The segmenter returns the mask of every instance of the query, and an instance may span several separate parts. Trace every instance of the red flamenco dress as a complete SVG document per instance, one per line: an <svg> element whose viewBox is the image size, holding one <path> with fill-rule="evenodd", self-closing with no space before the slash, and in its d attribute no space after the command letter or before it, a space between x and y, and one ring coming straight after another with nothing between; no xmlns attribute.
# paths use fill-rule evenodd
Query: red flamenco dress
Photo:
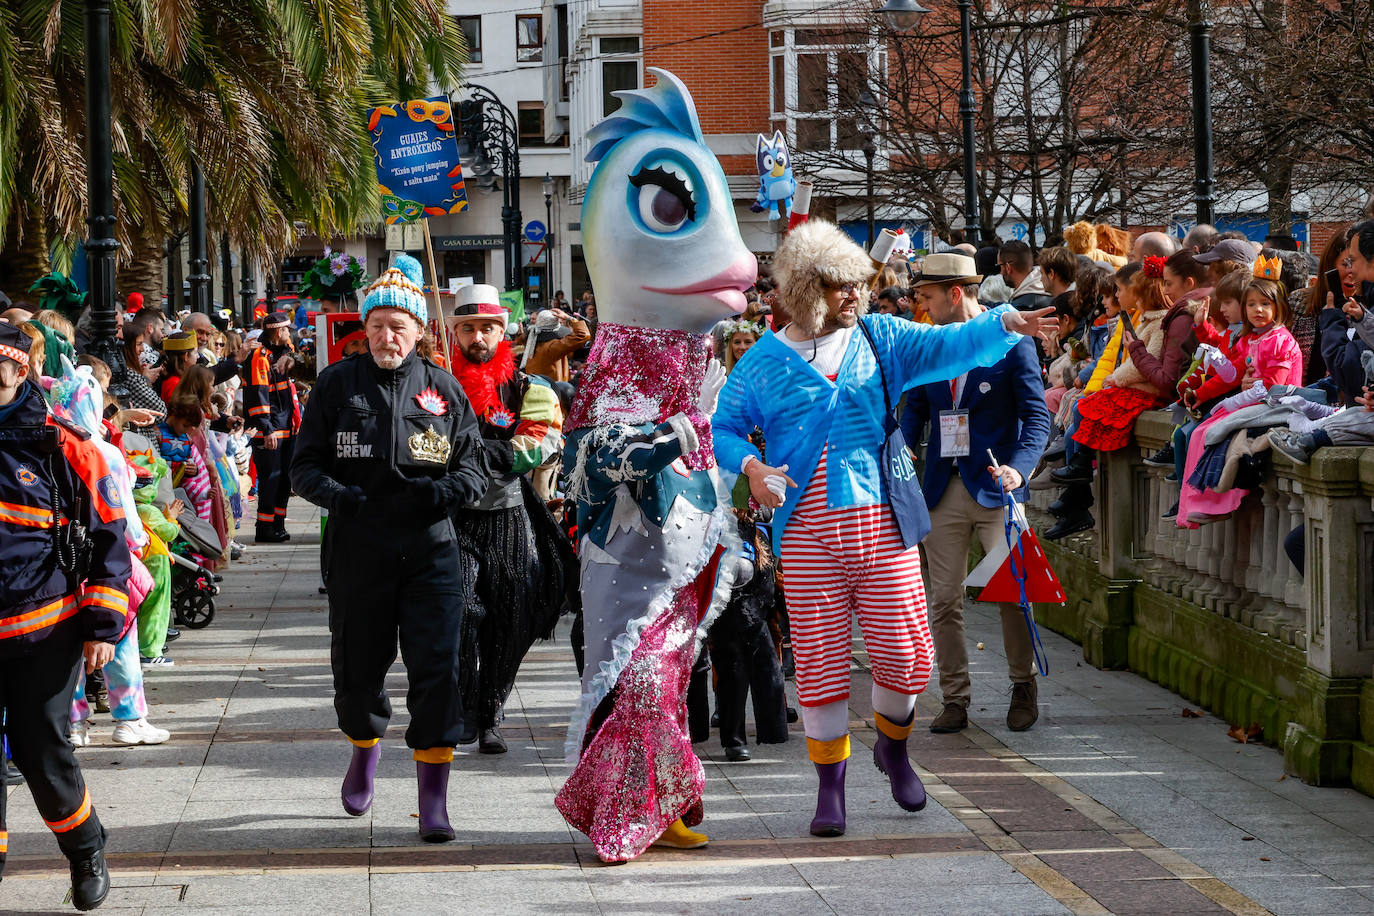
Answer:
<svg viewBox="0 0 1374 916"><path fill-rule="evenodd" d="M1136 419L1144 412L1154 407L1158 399L1154 392L1133 387L1110 387L1083 397L1074 405L1082 420L1072 438L1077 443L1100 452L1109 452L1121 449L1129 443Z"/></svg>

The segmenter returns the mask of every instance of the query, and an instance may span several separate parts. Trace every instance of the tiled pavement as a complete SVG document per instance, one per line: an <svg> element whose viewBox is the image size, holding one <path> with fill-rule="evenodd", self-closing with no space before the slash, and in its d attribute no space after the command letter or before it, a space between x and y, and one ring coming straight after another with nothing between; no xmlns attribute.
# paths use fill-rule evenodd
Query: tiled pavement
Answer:
<svg viewBox="0 0 1374 916"><path fill-rule="evenodd" d="M112 834L110 854L116 882L106 910L215 913L668 913L677 912L1025 914L1374 914L1374 800L1347 790L1316 789L1282 777L1281 757L1274 749L1231 742L1217 718L1183 718L1181 699L1126 672L1101 672L1082 664L1076 646L1046 633L1052 674L1041 681L1042 720L1029 732L1013 735L1003 725L1007 699L994 615L976 605L969 612L975 677L974 729L949 737L916 730L911 753L933 797L926 811L908 815L892 805L883 779L857 744L848 787L849 835L832 841L807 836L815 782L798 729L787 745L758 747L752 763L726 764L714 742L697 746L708 766L707 849L690 852L651 851L629 866L602 867L583 837L568 830L551 803L565 770L560 749L576 686L565 633L529 656L507 711L511 754L495 758L460 750L449 797L459 841L435 848L416 841L413 766L404 747L404 682L398 666L390 683L398 713L386 740L373 812L358 820L343 815L336 797L348 747L332 729L324 599L317 594L315 519L298 503L292 544L255 548L229 572L215 623L174 645L177 667L148 676L154 722L175 732L167 746L125 749L109 744L110 724L97 718L94 745L79 752L96 803ZM67 888L64 869L23 788L12 788L11 861L0 889L0 912L61 912ZM853 712L857 742L873 744L864 654L857 647ZM938 690L922 699L923 721L937 706Z"/></svg>

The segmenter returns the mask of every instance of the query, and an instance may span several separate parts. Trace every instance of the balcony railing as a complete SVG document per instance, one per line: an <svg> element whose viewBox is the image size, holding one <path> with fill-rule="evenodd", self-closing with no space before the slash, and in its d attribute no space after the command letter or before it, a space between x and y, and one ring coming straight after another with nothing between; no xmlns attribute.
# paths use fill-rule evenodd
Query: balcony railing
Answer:
<svg viewBox="0 0 1374 916"><path fill-rule="evenodd" d="M1149 411L1137 422L1135 444L1119 452L1103 456L1094 488L1097 529L1058 541L1059 548L1092 561L1106 579L1139 581L1306 653L1308 666L1329 677L1370 677L1374 670L1374 449L1330 448L1318 451L1310 465L1297 465L1277 453L1262 486L1250 494L1231 518L1188 530L1161 516L1178 497L1179 483L1164 480L1169 471L1145 465L1142 458L1163 445L1173 429L1166 415ZM1297 570L1284 551L1282 542L1292 529L1305 524L1305 576ZM1044 513L1057 491L1032 491L1030 507Z"/></svg>

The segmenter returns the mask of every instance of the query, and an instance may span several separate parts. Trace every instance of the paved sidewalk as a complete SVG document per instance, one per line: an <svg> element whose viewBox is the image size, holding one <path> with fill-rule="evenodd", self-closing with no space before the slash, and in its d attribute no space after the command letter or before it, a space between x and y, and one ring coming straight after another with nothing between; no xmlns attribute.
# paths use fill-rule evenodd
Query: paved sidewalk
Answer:
<svg viewBox="0 0 1374 916"><path fill-rule="evenodd" d="M404 680L398 663L389 682L397 712L383 749L374 810L357 820L343 814L336 795L350 749L333 726L324 597L318 595L316 518L296 500L290 545L254 547L228 572L216 622L173 644L176 667L147 675L153 723L173 730L172 742L152 749L114 747L108 717L96 716L93 745L79 752L93 798L112 834L110 859L115 881L107 911L226 913L716 913L1149 914L1374 914L1374 800L1348 790L1316 789L1282 777L1281 756L1271 748L1233 743L1215 717L1183 718L1180 698L1126 672L1101 672L1082 664L1077 646L1046 633L1052 676L1041 681L1042 719L1029 733L1012 734L1003 725L1008 698L994 614L972 605L970 626L975 684L974 727L957 736L915 731L911 752L933 799L925 811L908 815L894 806L865 746L873 744L864 653L857 649L852 723L857 741L848 789L849 835L832 841L807 836L815 782L798 725L789 744L757 748L753 762L728 765L715 741L697 746L707 766L707 849L689 852L653 851L623 867L603 867L583 837L566 827L551 801L567 770L560 753L576 681L564 625L556 642L538 645L527 660L508 708L509 755L488 758L467 747L456 756L449 802L459 841L435 847L417 842L413 762L404 746ZM10 789L11 855L0 893L0 912L68 912L66 871L23 786ZM922 723L938 706L936 689L922 700Z"/></svg>

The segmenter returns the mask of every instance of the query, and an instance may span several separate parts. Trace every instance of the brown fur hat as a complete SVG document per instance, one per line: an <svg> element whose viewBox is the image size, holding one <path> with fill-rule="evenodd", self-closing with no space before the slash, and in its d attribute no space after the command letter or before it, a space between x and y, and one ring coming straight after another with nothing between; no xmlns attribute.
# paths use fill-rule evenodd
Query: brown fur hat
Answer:
<svg viewBox="0 0 1374 916"><path fill-rule="evenodd" d="M772 265L773 273L778 282L782 309L801 332L812 335L820 333L827 311L825 300L826 286L837 286L847 283L865 284L876 272L871 259L850 237L832 223L813 218L791 230L776 252ZM860 290L858 310L861 315L867 311L867 290Z"/></svg>

